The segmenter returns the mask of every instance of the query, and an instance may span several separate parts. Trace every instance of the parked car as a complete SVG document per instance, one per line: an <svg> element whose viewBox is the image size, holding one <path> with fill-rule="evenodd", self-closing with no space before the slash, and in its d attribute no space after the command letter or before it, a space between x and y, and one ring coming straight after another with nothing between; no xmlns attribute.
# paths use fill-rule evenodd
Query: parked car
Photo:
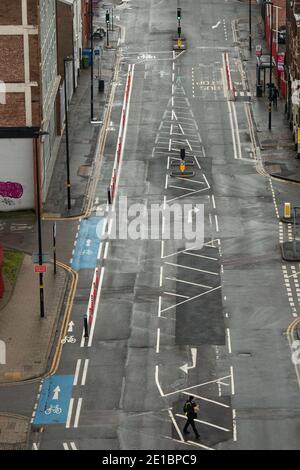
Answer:
<svg viewBox="0 0 300 470"><path fill-rule="evenodd" d="M281 44L285 44L286 42L286 26L284 25L282 26L280 26L278 30L278 43Z"/></svg>

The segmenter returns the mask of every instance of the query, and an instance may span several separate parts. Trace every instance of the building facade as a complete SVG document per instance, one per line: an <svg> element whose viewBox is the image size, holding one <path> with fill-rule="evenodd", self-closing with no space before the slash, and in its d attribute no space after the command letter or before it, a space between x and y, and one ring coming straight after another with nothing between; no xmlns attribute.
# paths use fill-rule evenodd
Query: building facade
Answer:
<svg viewBox="0 0 300 470"><path fill-rule="evenodd" d="M300 1L293 1L287 0L286 4L287 16L287 43L286 62L285 66L286 70L287 88L287 114L291 130L293 131L294 140L297 140L298 129L300 128L300 114L299 110L300 98Z"/></svg>
<svg viewBox="0 0 300 470"><path fill-rule="evenodd" d="M38 139L38 149L40 160L42 194L45 198L50 181L59 143L57 134L56 117L57 96L59 87L59 79L57 71L56 16L55 0L0 0L0 49L1 53L0 70L1 91L0 102L0 133L1 137L0 156L0 211L35 208L35 173L34 160L36 145L32 136L34 129L38 129L48 134Z"/></svg>

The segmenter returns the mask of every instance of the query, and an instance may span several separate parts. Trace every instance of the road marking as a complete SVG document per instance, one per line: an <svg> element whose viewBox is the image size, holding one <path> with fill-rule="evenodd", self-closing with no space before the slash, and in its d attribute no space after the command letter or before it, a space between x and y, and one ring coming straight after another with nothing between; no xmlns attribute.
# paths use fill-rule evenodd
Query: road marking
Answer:
<svg viewBox="0 0 300 470"><path fill-rule="evenodd" d="M175 304L172 306L165 308L161 311L162 313L169 310L173 308L176 308L180 306L181 305L194 300L197 298L201 297L210 293L221 288L222 287L221 285L206 292L202 293L190 298L190 299L185 300L176 304Z"/></svg>
<svg viewBox="0 0 300 470"><path fill-rule="evenodd" d="M180 438L181 442L184 442L184 439L180 430L175 419L173 414L171 410L169 408L168 412L169 416L170 416L174 426Z"/></svg>
<svg viewBox="0 0 300 470"><path fill-rule="evenodd" d="M187 251L185 254L192 256L198 257L211 260L215 261L219 261L219 259L218 258L210 257L205 255L201 255L193 253L191 253Z"/></svg>
<svg viewBox="0 0 300 470"><path fill-rule="evenodd" d="M174 296L187 299L190 297L188 296L186 296L174 293L168 292L164 292L165 296L166 295Z"/></svg>
<svg viewBox="0 0 300 470"><path fill-rule="evenodd" d="M235 443L237 440L237 433L236 416L236 410L234 409L232 409L233 426L233 439Z"/></svg>
<svg viewBox="0 0 300 470"><path fill-rule="evenodd" d="M203 284L196 283L189 281L181 280L176 278L166 277L165 279L178 282L196 286L199 287L207 288L208 289L212 289L212 286L203 285Z"/></svg>
<svg viewBox="0 0 300 470"><path fill-rule="evenodd" d="M218 217L219 216L215 215L215 221L216 227L216 231L219 232L219 230Z"/></svg>
<svg viewBox="0 0 300 470"><path fill-rule="evenodd" d="M227 343L228 345L228 349L230 355L232 353L231 344L230 329L228 328L226 328L226 332L228 341Z"/></svg>
<svg viewBox="0 0 300 470"><path fill-rule="evenodd" d="M159 353L160 339L160 328L158 328L157 331L157 340L156 349L156 353Z"/></svg>
<svg viewBox="0 0 300 470"><path fill-rule="evenodd" d="M163 279L163 266L161 266L160 269L160 281L159 286L162 287Z"/></svg>
<svg viewBox="0 0 300 470"><path fill-rule="evenodd" d="M78 425L80 414L82 403L82 398L79 398L78 401L76 413L75 418L74 424L74 428L77 428L78 426Z"/></svg>
<svg viewBox="0 0 300 470"><path fill-rule="evenodd" d="M218 28L221 23L221 21L219 21L214 25L213 24L212 29L214 29Z"/></svg>
<svg viewBox="0 0 300 470"><path fill-rule="evenodd" d="M76 386L78 382L78 378L80 370L81 364L81 359L78 359L77 362L75 372L73 384L73 386Z"/></svg>
<svg viewBox="0 0 300 470"><path fill-rule="evenodd" d="M74 400L72 397L70 400L68 414L66 424L66 428L70 428L70 425L72 414L74 402Z"/></svg>
<svg viewBox="0 0 300 470"><path fill-rule="evenodd" d="M215 199L214 195L212 195L213 208L216 209L216 206Z"/></svg>
<svg viewBox="0 0 300 470"><path fill-rule="evenodd" d="M189 267L190 266L181 265L174 263L169 262L165 262L165 264L173 266L178 267L185 269L192 270L199 272L203 272L209 274L218 276L219 274L220 273L212 272L208 271L197 268Z"/></svg>
<svg viewBox="0 0 300 470"><path fill-rule="evenodd" d="M230 429L222 427L218 425L217 425L195 418L194 421L197 422L204 424L208 426L213 427L217 429L219 429L226 432L230 432ZM182 418L186 418L186 416L178 413L178 414L175 415Z"/></svg>
<svg viewBox="0 0 300 470"><path fill-rule="evenodd" d="M235 395L234 377L233 372L233 368L231 365L230 368L231 376L230 374L231 380L231 387L232 395Z"/></svg>
<svg viewBox="0 0 300 470"><path fill-rule="evenodd" d="M86 359L85 362L83 372L81 383L82 386L84 386L86 382L87 371L88 369L89 363L89 359Z"/></svg>
<svg viewBox="0 0 300 470"><path fill-rule="evenodd" d="M226 408L230 408L230 406L220 402L209 399L208 398L197 395L194 393L193 392L193 396L201 400L213 403ZM184 394L189 396L190 394L191 393L185 392L183 392Z"/></svg>
<svg viewBox="0 0 300 470"><path fill-rule="evenodd" d="M91 347L93 339L95 326L96 321L98 313L99 304L103 281L104 275L104 267L101 268L100 276L99 285L97 293L95 306L94 311L93 319L88 342L88 347Z"/></svg>

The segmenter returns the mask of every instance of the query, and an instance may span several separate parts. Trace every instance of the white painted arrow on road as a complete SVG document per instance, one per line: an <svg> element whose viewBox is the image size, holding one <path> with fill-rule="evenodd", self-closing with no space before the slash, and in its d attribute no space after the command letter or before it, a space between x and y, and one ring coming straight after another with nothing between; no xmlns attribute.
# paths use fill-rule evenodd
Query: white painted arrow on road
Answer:
<svg viewBox="0 0 300 470"><path fill-rule="evenodd" d="M74 322L72 321L70 322L69 323L68 328L68 332L73 332Z"/></svg>
<svg viewBox="0 0 300 470"><path fill-rule="evenodd" d="M58 385L54 390L54 394L52 400L58 400L59 398L59 394L61 391L60 387Z"/></svg>
<svg viewBox="0 0 300 470"><path fill-rule="evenodd" d="M197 352L197 348L191 348L192 360L192 366L188 366L188 363L187 363L179 368L184 371L186 373L188 373L188 370L196 367Z"/></svg>

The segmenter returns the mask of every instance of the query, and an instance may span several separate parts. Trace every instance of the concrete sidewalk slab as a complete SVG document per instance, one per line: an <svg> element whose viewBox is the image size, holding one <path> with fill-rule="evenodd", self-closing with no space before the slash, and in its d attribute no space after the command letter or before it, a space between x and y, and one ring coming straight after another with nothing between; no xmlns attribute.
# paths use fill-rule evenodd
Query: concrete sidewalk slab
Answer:
<svg viewBox="0 0 300 470"><path fill-rule="evenodd" d="M71 183L71 199L72 209L67 211L66 160L66 149L65 134L63 135L46 200L43 208L45 213L58 217L80 216L85 206L90 177L92 173L98 138L102 124L91 124L91 104L90 100L91 78L90 69L81 70L77 89L73 96L68 110L69 126L70 179ZM113 77L117 43L119 36L119 29L110 32L110 48L106 48L101 40L98 45L95 40L95 47L100 44L103 50L101 62L100 76L104 83L104 92L98 91L98 78L94 79L94 116L98 122L102 120L110 91L110 83ZM94 76L98 76L98 66L96 57L94 67Z"/></svg>
<svg viewBox="0 0 300 470"><path fill-rule="evenodd" d="M53 273L52 265L48 265L47 273L44 277L45 295L45 318L40 319L39 302L39 277L34 271L34 267L30 256L25 255L16 283L13 294L9 302L0 312L0 338L6 345L6 364L0 364L0 383L22 381L41 376L46 372L50 353L55 336L56 329L67 285L68 276L64 269L58 267L56 277Z"/></svg>
<svg viewBox="0 0 300 470"><path fill-rule="evenodd" d="M26 450L28 443L28 438L30 427L30 419L22 416L17 415L5 414L0 414L0 451L7 450Z"/></svg>
<svg viewBox="0 0 300 470"><path fill-rule="evenodd" d="M271 132L268 128L268 109L269 101L268 90L266 87L265 94L261 97L256 97L256 85L257 73L256 69L257 59L255 53L255 44L261 44L264 51L268 51L266 43L263 37L263 22L258 8L258 14L253 24L253 51L250 55L246 41L243 45L244 64L246 68L248 84L253 96L252 105L253 116L256 126L256 134L261 151L262 159L265 169L270 175L282 180L300 183L300 160L296 158L297 155L285 111L286 102L284 98L279 98L277 106L272 105L271 124ZM243 31L247 29L247 25L240 20L239 27L241 36L240 39L243 44ZM266 75L266 82L269 83L269 72ZM276 82L275 76L272 81Z"/></svg>

